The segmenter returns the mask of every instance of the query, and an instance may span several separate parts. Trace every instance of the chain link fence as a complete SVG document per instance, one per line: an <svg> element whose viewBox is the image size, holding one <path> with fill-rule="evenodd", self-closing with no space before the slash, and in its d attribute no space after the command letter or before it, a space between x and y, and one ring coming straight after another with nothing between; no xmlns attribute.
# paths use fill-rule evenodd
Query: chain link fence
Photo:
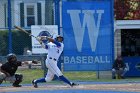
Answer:
<svg viewBox="0 0 140 93"><path fill-rule="evenodd" d="M15 53L17 56L18 60L25 61L30 61L34 60L41 61L42 68L44 69L44 76L46 72L46 69L44 63L46 56L47 55L30 55L32 50L32 46L31 37L29 36L25 33L18 30L14 28L15 25L21 27L30 33L31 33L31 25L52 25L56 24L56 19L54 19L56 14L55 11L56 11L55 8L56 7L55 0L0 0L0 14L1 12L0 21L0 63L4 64L7 60L6 59L6 55L9 53Z"/></svg>
<svg viewBox="0 0 140 93"><path fill-rule="evenodd" d="M32 0L34 1L26 0L0 0L0 10L1 14L0 19L0 33L1 31L0 38L0 47L1 45L0 51L0 55L6 55L9 51L17 54L20 55L26 54L26 50L31 50L31 38L27 36L27 35L21 32L15 30L13 27L15 25L19 26L24 28L30 32L30 29L31 25L51 25L55 24L59 25L59 11L58 13L56 9L58 9L59 4L59 0ZM119 0L115 0L114 3L114 7L115 17L117 20L121 20L126 19L126 20L133 19L135 20L140 19L139 13L140 11L140 0L125 0L123 1ZM89 1L91 2L93 0L63 0L66 1L73 2L80 1L84 2L85 1ZM9 29L11 29L12 35L9 34ZM11 5L9 5L8 1L9 1ZM8 12L11 11L10 13Z"/></svg>
<svg viewBox="0 0 140 93"><path fill-rule="evenodd" d="M30 29L31 25L51 25L55 24L54 17L55 10L54 7L55 7L54 0L39 0L41 1L35 0L17 0L0 0L0 10L1 14L0 19L0 47L1 45L0 52L0 56L4 56L8 54L9 52L9 51L14 53L18 55L22 55L26 54L27 50L31 50L32 46L31 45L31 37L30 37L24 33L16 30L15 28L14 30L14 25L16 25L22 27L28 31L31 32ZM10 14L9 12L10 10Z"/></svg>

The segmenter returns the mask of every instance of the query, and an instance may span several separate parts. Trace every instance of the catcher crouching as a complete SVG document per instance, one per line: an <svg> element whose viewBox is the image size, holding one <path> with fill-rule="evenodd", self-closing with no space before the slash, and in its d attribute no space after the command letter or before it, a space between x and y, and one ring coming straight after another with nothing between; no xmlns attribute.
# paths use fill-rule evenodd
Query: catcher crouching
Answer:
<svg viewBox="0 0 140 93"><path fill-rule="evenodd" d="M17 61L17 58L15 54L11 53L7 55L7 59L8 63L7 61L6 63L1 65L0 70L0 84L4 81L10 81L11 84L12 82L12 86L15 87L21 87L20 83L21 83L23 79L23 75L21 74L14 73L17 71L18 67L18 66L22 66L24 64L28 64L28 62L25 62Z"/></svg>

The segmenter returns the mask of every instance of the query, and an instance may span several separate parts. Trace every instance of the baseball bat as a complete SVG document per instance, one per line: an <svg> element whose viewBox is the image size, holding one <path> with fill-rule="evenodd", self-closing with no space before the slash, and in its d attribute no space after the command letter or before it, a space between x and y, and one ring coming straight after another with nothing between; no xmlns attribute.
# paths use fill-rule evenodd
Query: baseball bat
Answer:
<svg viewBox="0 0 140 93"><path fill-rule="evenodd" d="M37 37L31 34L25 30L20 27L15 25L14 27L20 31L21 31L29 35L30 36L31 36L37 39Z"/></svg>
<svg viewBox="0 0 140 93"><path fill-rule="evenodd" d="M28 35L33 37L37 39L36 40L42 45L42 41L37 37L31 34L25 30L18 26L13 26L20 31L24 32L24 33L28 34ZM46 38L48 37L46 36L45 36ZM44 47L43 45L42 47Z"/></svg>

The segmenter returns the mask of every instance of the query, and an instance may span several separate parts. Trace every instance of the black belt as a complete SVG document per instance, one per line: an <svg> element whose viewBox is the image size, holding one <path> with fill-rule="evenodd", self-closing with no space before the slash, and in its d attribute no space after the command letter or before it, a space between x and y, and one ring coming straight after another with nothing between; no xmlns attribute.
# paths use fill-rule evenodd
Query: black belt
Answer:
<svg viewBox="0 0 140 93"><path fill-rule="evenodd" d="M53 59L55 61L57 60L55 58L49 57L49 59Z"/></svg>

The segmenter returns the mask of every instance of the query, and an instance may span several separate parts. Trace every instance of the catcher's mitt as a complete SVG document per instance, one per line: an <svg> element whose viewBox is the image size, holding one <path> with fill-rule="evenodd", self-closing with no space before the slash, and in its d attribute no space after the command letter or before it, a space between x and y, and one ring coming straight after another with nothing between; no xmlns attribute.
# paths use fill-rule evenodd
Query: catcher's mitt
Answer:
<svg viewBox="0 0 140 93"><path fill-rule="evenodd" d="M38 61L34 60L31 62L34 64L38 64Z"/></svg>

